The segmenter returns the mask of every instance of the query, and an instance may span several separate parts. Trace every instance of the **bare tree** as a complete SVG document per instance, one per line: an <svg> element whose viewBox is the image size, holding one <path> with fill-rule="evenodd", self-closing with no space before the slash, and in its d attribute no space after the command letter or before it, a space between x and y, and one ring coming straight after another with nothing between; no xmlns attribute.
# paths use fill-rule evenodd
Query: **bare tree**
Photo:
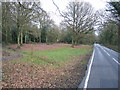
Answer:
<svg viewBox="0 0 120 90"><path fill-rule="evenodd" d="M93 31L93 27L95 23L96 19L96 15L93 10L92 6L87 2L78 2L74 1L70 2L69 3L67 7L67 11L62 13L60 11L58 7L54 2L53 0L53 2L57 8L60 13L63 18L64 16L64 21L69 28L72 32L72 46L74 46L74 44L77 44L81 35L81 34L85 34L91 31Z"/></svg>
<svg viewBox="0 0 120 90"><path fill-rule="evenodd" d="M85 34L93 30L93 27L95 23L95 14L93 13L93 9L91 5L89 3L85 2L70 2L68 6L67 5L67 9L68 11L64 13L65 19L65 21L67 24L71 29L73 33L72 40L73 40L72 43L73 45L78 43L79 38L81 34Z"/></svg>

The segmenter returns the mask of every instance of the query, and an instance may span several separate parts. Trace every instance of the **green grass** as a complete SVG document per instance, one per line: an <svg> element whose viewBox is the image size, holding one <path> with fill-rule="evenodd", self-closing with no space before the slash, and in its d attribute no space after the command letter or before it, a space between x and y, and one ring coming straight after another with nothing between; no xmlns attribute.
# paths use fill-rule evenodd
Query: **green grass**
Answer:
<svg viewBox="0 0 120 90"><path fill-rule="evenodd" d="M31 52L32 51L22 51L23 54L27 54L26 55L23 59L22 61L34 63L39 64L48 64L54 62L56 63L65 62L72 59L70 58L73 56L78 56L84 54L85 54L91 50L92 49L87 49L73 48L63 47L65 48L58 48L53 50L39 51L33 51L32 54L34 56L30 56ZM43 58L39 58L39 55L40 56L45 57L45 61ZM38 56L38 57L34 57L37 56Z"/></svg>

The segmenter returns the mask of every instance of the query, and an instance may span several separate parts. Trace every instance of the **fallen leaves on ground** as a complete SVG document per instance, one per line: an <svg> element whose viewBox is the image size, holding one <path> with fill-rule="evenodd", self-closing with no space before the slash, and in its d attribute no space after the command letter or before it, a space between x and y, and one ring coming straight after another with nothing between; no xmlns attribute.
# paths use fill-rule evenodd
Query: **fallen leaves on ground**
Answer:
<svg viewBox="0 0 120 90"><path fill-rule="evenodd" d="M38 65L29 63L21 62L17 62L13 60L9 61L4 61L2 65L3 65L2 69L3 73L3 78L2 82L3 88L36 88L48 88L46 87L53 88L76 88L82 79L84 75L86 69L86 65L89 59L90 55L89 53L88 55L84 56L76 57L78 58L72 57L70 58L74 58L70 61L65 63L61 63L61 65L60 66L48 65Z"/></svg>

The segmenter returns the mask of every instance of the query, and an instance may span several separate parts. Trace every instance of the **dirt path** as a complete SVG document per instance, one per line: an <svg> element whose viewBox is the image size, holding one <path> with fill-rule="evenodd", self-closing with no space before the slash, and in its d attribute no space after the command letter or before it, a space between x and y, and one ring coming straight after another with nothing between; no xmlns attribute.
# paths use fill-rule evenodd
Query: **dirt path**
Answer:
<svg viewBox="0 0 120 90"><path fill-rule="evenodd" d="M3 48L2 51L2 61L11 60L23 57L23 55L19 53L18 52L11 49L5 48Z"/></svg>

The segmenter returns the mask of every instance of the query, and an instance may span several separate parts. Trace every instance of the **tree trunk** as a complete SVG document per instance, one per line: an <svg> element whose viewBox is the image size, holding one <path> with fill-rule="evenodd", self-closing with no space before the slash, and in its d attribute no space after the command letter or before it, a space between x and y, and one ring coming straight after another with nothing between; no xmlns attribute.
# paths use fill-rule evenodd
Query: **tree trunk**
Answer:
<svg viewBox="0 0 120 90"><path fill-rule="evenodd" d="M21 30L21 45L23 45L23 34Z"/></svg>
<svg viewBox="0 0 120 90"><path fill-rule="evenodd" d="M75 48L74 47L74 36L72 36L72 43L71 47Z"/></svg>
<svg viewBox="0 0 120 90"><path fill-rule="evenodd" d="M46 42L48 45L48 39L46 35Z"/></svg>
<svg viewBox="0 0 120 90"><path fill-rule="evenodd" d="M6 39L5 37L6 41L5 39L6 43L8 43L8 34L6 29Z"/></svg>
<svg viewBox="0 0 120 90"><path fill-rule="evenodd" d="M34 44L35 42L35 37L34 39Z"/></svg>
<svg viewBox="0 0 120 90"><path fill-rule="evenodd" d="M10 44L12 41L12 33L10 32L12 32L11 28L9 28L10 30L9 36Z"/></svg>
<svg viewBox="0 0 120 90"><path fill-rule="evenodd" d="M40 22L40 30L39 28L40 32L39 41L40 44L41 42L41 32L42 26Z"/></svg>
<svg viewBox="0 0 120 90"><path fill-rule="evenodd" d="M39 41L41 44L41 36L40 34Z"/></svg>
<svg viewBox="0 0 120 90"><path fill-rule="evenodd" d="M27 42L27 36L25 34L25 45Z"/></svg>
<svg viewBox="0 0 120 90"><path fill-rule="evenodd" d="M18 47L20 47L20 34L19 32L17 40L18 42Z"/></svg>

